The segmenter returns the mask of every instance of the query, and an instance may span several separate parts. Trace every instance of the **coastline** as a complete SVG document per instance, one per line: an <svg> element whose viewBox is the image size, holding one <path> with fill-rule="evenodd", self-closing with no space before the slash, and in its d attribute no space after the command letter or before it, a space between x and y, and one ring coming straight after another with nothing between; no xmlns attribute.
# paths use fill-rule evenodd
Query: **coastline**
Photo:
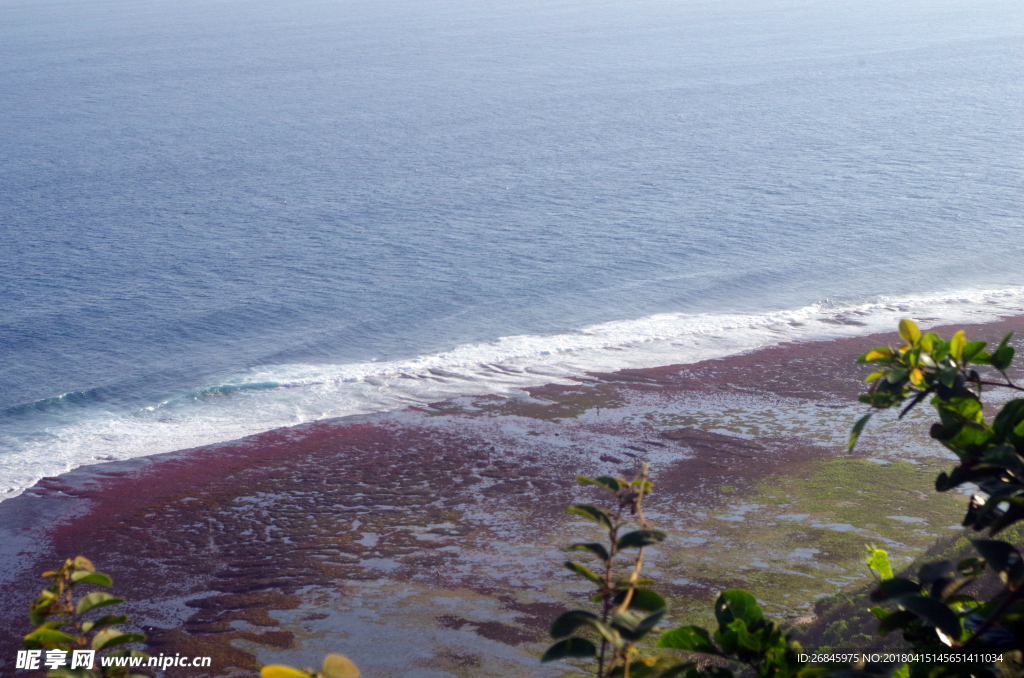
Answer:
<svg viewBox="0 0 1024 678"><path fill-rule="evenodd" d="M579 596L580 587L562 570L560 548L587 531L563 513L564 506L591 493L571 481L575 474L627 474L635 457L650 460L656 491L646 512L654 524L674 536L649 557L651 575L672 599L672 623L702 620L717 589L735 584L757 590L774 615L799 618L814 599L856 581L863 543L882 541L903 562L952 529L946 518L963 511L961 497L927 494L942 452L918 426L910 446L900 445L915 421L882 423L866 432L857 455L850 457L841 450L857 413L864 372L852 360L872 346L897 341L891 333L776 346L699 363L591 374L572 383L525 388L527 398L459 397L421 408L317 422L216 445L78 468L0 504L0 562L10 596L0 626L13 630L0 641L4 669L27 627L23 613L39 585L38 573L67 556L86 555L115 579L114 593L129 599L132 621L146 627L151 652L214 656L211 676L239 673L267 661L314 665L327 650L348 654L370 675L407 675L559 675L559 665L539 667L532 653L543 644L548 624ZM855 507L821 483L868 473L882 488L901 493L905 515L882 525L888 506ZM1024 315L967 328L969 337L998 341L1007 331L1024 332ZM416 639L380 653L401 629L416 629Z"/></svg>
<svg viewBox="0 0 1024 678"><path fill-rule="evenodd" d="M515 398L526 390L551 384L574 385L591 372L604 373L726 358L788 343L803 344L890 331L902 317L914 317L925 326L932 324L977 325L1024 312L1022 287L1002 289L956 290L924 296L891 297L846 304L826 301L798 308L768 310L758 313L663 313L631 320L605 322L560 334L507 336L395 360L271 364L227 371L184 387L110 403L97 393L77 391L17 406L0 420L0 502L10 499L47 476L60 476L79 466L178 451L228 442L279 428L358 415L386 413L465 396L492 395Z"/></svg>

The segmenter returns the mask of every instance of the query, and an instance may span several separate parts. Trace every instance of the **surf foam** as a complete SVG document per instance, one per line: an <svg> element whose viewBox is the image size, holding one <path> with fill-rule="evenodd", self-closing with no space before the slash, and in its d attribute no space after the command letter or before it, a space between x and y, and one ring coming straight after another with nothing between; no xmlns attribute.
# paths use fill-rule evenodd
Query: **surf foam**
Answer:
<svg viewBox="0 0 1024 678"><path fill-rule="evenodd" d="M129 412L115 413L101 407L75 408L28 437L6 441L0 457L0 499L16 496L39 480L100 460L118 460L218 443L277 428L332 418L422 406L456 396L496 394L522 398L522 389L548 383L572 383L587 373L700 362L790 342L823 340L891 331L901 317L913 317L923 327L945 324L977 324L1024 312L1024 288L962 292L907 298L879 298L867 303L843 304L828 301L797 309L751 314L700 314L670 313L588 326L574 332L548 336L526 335L502 337L491 342L463 345L444 352L393 361L311 365L295 364L265 366L238 373L218 385Z"/></svg>

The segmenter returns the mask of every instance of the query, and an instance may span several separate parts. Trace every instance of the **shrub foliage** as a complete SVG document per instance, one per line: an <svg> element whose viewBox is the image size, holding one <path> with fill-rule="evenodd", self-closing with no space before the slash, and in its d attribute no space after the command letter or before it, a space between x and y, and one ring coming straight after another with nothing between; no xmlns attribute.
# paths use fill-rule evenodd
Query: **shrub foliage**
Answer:
<svg viewBox="0 0 1024 678"><path fill-rule="evenodd" d="M127 644L143 642L146 638L143 634L122 632L116 626L128 622L128 616L110 613L109 608L125 601L104 591L94 591L82 594L83 586L110 587L113 580L107 575L96 571L92 563L82 555L68 560L57 570L45 572L42 576L51 579L50 583L31 604L29 612L30 621L36 628L23 639L25 650L41 650L51 656L55 652L66 664L48 671L49 678L130 678L128 667L106 667L101 664L100 657L148 657L139 650L122 647ZM75 651L95 651L92 667L72 667L71 657Z"/></svg>

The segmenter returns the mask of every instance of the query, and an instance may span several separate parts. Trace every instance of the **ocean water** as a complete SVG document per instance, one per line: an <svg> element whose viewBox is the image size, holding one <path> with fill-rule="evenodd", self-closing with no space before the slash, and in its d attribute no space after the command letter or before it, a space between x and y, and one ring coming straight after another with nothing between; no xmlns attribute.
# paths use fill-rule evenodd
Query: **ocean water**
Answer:
<svg viewBox="0 0 1024 678"><path fill-rule="evenodd" d="M688 362L787 341L887 330L902 316L972 323L1024 310L1024 80L1024 6L1016 0L764 0L503 0L295 0L4 0L0 19L0 497L12 497L40 478L84 464L186 448L322 418L394 409L461 394L504 393L597 370Z"/></svg>

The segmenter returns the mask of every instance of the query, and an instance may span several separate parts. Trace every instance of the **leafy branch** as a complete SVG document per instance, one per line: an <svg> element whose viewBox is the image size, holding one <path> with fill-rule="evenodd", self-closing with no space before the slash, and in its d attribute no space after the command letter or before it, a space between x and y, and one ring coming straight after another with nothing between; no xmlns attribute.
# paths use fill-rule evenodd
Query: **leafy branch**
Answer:
<svg viewBox="0 0 1024 678"><path fill-rule="evenodd" d="M640 577L645 547L664 541L666 533L651 528L643 515L642 502L654 488L648 477L648 465L644 464L631 481L606 475L596 478L577 476L577 482L598 487L614 496L612 509L586 504L574 504L566 511L595 523L606 533L607 541L573 543L567 550L585 552L595 557L600 565L598 573L577 562L567 560L565 567L597 588L590 600L600 606L600 613L583 610L572 610L561 615L551 626L551 636L559 640L546 651L542 658L544 662L569 658L597 659L597 677L667 678L680 675L694 666L693 662L681 662L671 657L638 657L637 644L653 631L666 613L666 602L660 594L644 586L652 582ZM617 574L618 560L623 552L636 548L636 558L624 574ZM583 631L599 639L600 646L580 635ZM620 532L631 522L640 528L620 535Z"/></svg>
<svg viewBox="0 0 1024 678"><path fill-rule="evenodd" d="M922 334L914 322L903 319L898 326L903 347L877 347L859 357L858 363L881 366L864 380L872 385L859 400L877 410L901 407L900 419L928 397L940 420L930 427L930 436L958 457L959 465L937 477L935 487L940 493L968 485L978 488L968 503L963 525L994 536L1024 519L1024 398L1006 403L989 422L984 415L982 395L987 386L1023 391L1007 374L1015 354L1008 333L991 352L984 341L968 341L963 331L956 332L948 342L934 333ZM884 636L899 629L917 652L958 654L964 659L953 667L940 663L919 662L902 667L905 676L992 675L991 663L975 657L1020 649L1024 644L1024 559L1016 546L999 539L976 539L971 542L979 555L956 563L942 561L925 564L915 578L894 577L885 552L872 547L869 564L879 583L871 598L878 604L870 610L880 620L879 633ZM963 591L987 570L999 577L1002 588L988 600L979 600ZM860 418L851 432L849 450L853 448L873 412ZM992 368L1000 378L983 377L975 366Z"/></svg>
<svg viewBox="0 0 1024 678"><path fill-rule="evenodd" d="M96 571L92 563L82 555L68 560L57 570L44 572L42 576L51 579L50 583L31 604L29 614L30 622L38 627L24 638L23 644L27 651L47 650L48 659L52 656L63 661L46 674L52 678L126 678L129 674L128 667L107 667L95 661L95 654L118 648L108 653L107 657L149 657L142 651L118 647L127 644L143 642L146 638L143 634L122 632L115 625L127 623L127 615L106 614L94 619L85 619L95 611L125 602L121 599L103 591L94 591L76 598L77 589L83 585L112 586L112 579L107 575ZM87 666L77 666L67 660L67 654L83 653L90 653Z"/></svg>

